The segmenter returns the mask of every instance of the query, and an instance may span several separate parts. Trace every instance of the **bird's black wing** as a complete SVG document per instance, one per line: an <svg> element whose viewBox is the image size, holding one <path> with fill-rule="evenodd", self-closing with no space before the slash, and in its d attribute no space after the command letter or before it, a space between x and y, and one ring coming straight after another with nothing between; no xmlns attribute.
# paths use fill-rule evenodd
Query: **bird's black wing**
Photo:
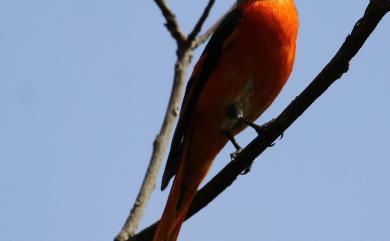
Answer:
<svg viewBox="0 0 390 241"><path fill-rule="evenodd" d="M225 42L234 31L239 23L242 21L243 14L239 8L236 7L228 13L216 30L210 39L203 52L198 63L200 64L198 73L192 75L187 85L177 126L176 127L172 141L170 150L162 181L161 190L164 190L175 173L180 161L182 152L183 142L188 123L198 101L198 99L206 83L216 66L218 65Z"/></svg>

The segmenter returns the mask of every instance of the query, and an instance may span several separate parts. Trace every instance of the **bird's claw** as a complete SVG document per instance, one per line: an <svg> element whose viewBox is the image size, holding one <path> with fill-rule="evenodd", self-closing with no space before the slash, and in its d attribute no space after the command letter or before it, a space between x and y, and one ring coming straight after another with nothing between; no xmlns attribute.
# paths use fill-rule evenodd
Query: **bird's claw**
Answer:
<svg viewBox="0 0 390 241"><path fill-rule="evenodd" d="M254 163L250 164L251 165L247 167L239 174L243 175L246 175L247 174L251 171L252 165Z"/></svg>
<svg viewBox="0 0 390 241"><path fill-rule="evenodd" d="M240 153L242 150L243 149L238 149L238 150L230 154L231 161L235 161L237 157ZM250 166L246 167L240 174L240 175L244 175L248 174L251 171L252 165L254 163L250 164Z"/></svg>
<svg viewBox="0 0 390 241"><path fill-rule="evenodd" d="M258 125L244 118L240 117L238 120L244 123L255 130L256 131L258 135L263 135L266 127L268 123L266 123L262 125Z"/></svg>
<svg viewBox="0 0 390 241"><path fill-rule="evenodd" d="M271 120L271 121L264 123L266 124L259 125L255 124L244 118L240 118L239 120L246 124L250 127L254 129L260 137L261 136L266 137L267 135L267 129L274 121L274 119ZM271 147L272 147L276 144L274 143L272 143L268 146ZM283 132L280 137L281 140L283 137Z"/></svg>
<svg viewBox="0 0 390 241"><path fill-rule="evenodd" d="M237 149L234 153L233 151L230 155L231 161L235 161L236 158L242 150L242 148Z"/></svg>

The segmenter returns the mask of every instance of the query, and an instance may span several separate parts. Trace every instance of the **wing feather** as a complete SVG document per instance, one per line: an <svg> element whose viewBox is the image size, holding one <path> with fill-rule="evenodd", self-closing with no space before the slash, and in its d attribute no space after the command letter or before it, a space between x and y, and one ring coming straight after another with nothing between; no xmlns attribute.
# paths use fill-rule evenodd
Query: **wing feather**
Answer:
<svg viewBox="0 0 390 241"><path fill-rule="evenodd" d="M243 16L241 10L235 7L231 12L229 12L211 37L194 69L187 85L184 97L178 122L173 137L169 154L163 176L161 190L164 190L168 184L170 180L175 174L176 170L179 165L182 158L183 144L183 140L187 137L185 132L190 118L197 104L199 96L200 96L205 84L211 75L215 67L219 62L225 43L225 42L234 31L237 26L241 21Z"/></svg>

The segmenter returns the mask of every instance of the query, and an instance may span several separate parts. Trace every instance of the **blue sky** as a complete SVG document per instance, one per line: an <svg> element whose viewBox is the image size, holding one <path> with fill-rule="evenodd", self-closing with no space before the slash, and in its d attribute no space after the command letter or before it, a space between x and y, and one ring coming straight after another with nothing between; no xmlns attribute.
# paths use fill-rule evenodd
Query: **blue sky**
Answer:
<svg viewBox="0 0 390 241"><path fill-rule="evenodd" d="M163 26L163 19L153 1L49 0L16 0L0 2L0 240L25 241L89 241L112 240L121 227L134 200L150 155L153 140L159 129L171 86L175 45ZM295 241L390 241L390 185L389 122L390 87L388 65L390 30L390 18L386 17L351 64L350 71L334 85L285 133L285 137L258 159L250 174L241 177L215 201L184 225L179 241L234 241L238 240ZM301 23L296 64L289 82L274 104L257 122L262 123L277 115L314 77L335 52L364 10L367 1L346 0L315 1L297 0ZM205 5L205 1L170 1L184 30L189 31ZM167 193L156 190L141 225L145 227L161 215ZM217 2L206 25L210 25L232 5L232 0ZM209 177L229 161L228 154L234 150L229 144L217 158ZM254 136L253 131L248 130L238 137L241 143L248 143ZM202 46L196 53L195 59L199 56Z"/></svg>

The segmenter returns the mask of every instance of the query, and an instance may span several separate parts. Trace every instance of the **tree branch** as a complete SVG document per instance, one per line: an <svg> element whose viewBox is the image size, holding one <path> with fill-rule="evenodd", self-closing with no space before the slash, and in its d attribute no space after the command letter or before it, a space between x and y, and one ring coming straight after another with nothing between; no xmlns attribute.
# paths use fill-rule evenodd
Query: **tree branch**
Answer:
<svg viewBox="0 0 390 241"><path fill-rule="evenodd" d="M186 37L185 36L181 31L177 21L176 18L175 14L169 8L164 0L154 0L154 1L160 9L162 13L162 14L166 20L166 22L165 26L177 43L181 43L185 41Z"/></svg>
<svg viewBox="0 0 390 241"><path fill-rule="evenodd" d="M199 34L199 36L193 40L192 44L192 48L195 49L200 45L207 41L209 38L214 32L220 24L224 18L225 18L229 11L226 13L216 22L207 30L203 33ZM230 10L234 8L236 5L237 4L233 4L233 5L230 9Z"/></svg>
<svg viewBox="0 0 390 241"><path fill-rule="evenodd" d="M190 33L187 38L188 44L189 42L191 46L192 44L192 43L201 30L202 27L209 14L212 7L215 2L215 0L209 0L209 1L203 12L198 21L195 25L193 29Z"/></svg>
<svg viewBox="0 0 390 241"><path fill-rule="evenodd" d="M187 219L206 206L235 181L238 176L265 150L296 120L303 114L306 109L338 79L346 72L348 71L349 63L363 45L385 14L390 11L390 0L371 0L366 9L364 16L357 22L352 31L333 58L316 77L308 87L288 105L280 115L266 128L265 133L262 137L257 137L237 156L235 160L226 165L218 174L201 189L198 192L192 204L188 214ZM157 225L157 222L133 236L132 240L141 241L151 241Z"/></svg>
<svg viewBox="0 0 390 241"><path fill-rule="evenodd" d="M136 231L144 212L146 206L156 185L156 180L169 140L170 133L172 132L177 115L182 94L184 87L186 75L188 69L190 58L190 54L187 50L186 53L182 58L178 59L175 65L174 77L170 99L160 132L157 136L153 144L153 149L151 158L142 184L138 195L129 216L126 221L121 231L115 239L115 241L121 241L128 240Z"/></svg>
<svg viewBox="0 0 390 241"><path fill-rule="evenodd" d="M160 9L167 22L166 27L176 41L177 45L177 59L175 64L173 81L171 93L169 101L161 128L159 133L153 143L153 150L145 176L135 202L125 223L120 232L116 237L114 241L122 241L129 240L135 234L147 204L156 185L156 178L160 169L161 165L169 140L170 135L173 129L175 121L177 117L182 94L184 88L186 76L194 48L192 46L193 39L195 39L208 15L215 0L210 0L203 13L188 37L184 36L180 29L175 16L166 4L164 0L154 0Z"/></svg>
<svg viewBox="0 0 390 241"><path fill-rule="evenodd" d="M226 15L226 14L222 17L207 30L192 41L192 49L195 49L200 45L207 41L209 38L214 32Z"/></svg>

